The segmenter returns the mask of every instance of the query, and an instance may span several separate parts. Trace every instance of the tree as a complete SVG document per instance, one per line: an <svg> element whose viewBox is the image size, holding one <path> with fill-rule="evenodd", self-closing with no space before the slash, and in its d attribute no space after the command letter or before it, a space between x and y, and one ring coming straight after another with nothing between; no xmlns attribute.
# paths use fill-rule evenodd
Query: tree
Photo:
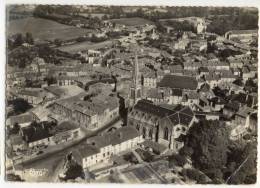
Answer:
<svg viewBox="0 0 260 188"><path fill-rule="evenodd" d="M184 157L178 154L174 154L170 156L169 157L169 165L170 167L177 166L181 166L181 167L185 165L187 163L187 159Z"/></svg>
<svg viewBox="0 0 260 188"><path fill-rule="evenodd" d="M19 33L15 36L14 45L13 43L14 48L21 46L24 42L24 39L21 33Z"/></svg>
<svg viewBox="0 0 260 188"><path fill-rule="evenodd" d="M55 77L49 76L51 77L47 77L46 76L45 81L47 81L48 86L53 85L51 84L56 84L57 83L57 79Z"/></svg>
<svg viewBox="0 0 260 188"><path fill-rule="evenodd" d="M25 42L29 43L30 44L34 44L34 40L32 34L32 33L27 32L25 36Z"/></svg>
<svg viewBox="0 0 260 188"><path fill-rule="evenodd" d="M54 43L56 46L61 46L62 42L60 39L56 39L55 38Z"/></svg>
<svg viewBox="0 0 260 188"><path fill-rule="evenodd" d="M21 98L16 98L18 99L14 99L12 102L12 103L14 107L14 112L17 114L23 113L30 109L31 108L33 107L28 103L28 102Z"/></svg>
<svg viewBox="0 0 260 188"><path fill-rule="evenodd" d="M256 176L257 168L256 170L257 164L256 165L257 153L257 144L255 143L248 143L243 149L241 153L241 148L237 147L239 155L235 158L234 159L237 165L235 169L236 170L233 170L227 183L232 184L242 184L246 183L247 184L251 184L256 182Z"/></svg>
<svg viewBox="0 0 260 188"><path fill-rule="evenodd" d="M107 15L108 14L104 14L102 17L102 20L105 20L109 19Z"/></svg>
<svg viewBox="0 0 260 188"><path fill-rule="evenodd" d="M199 122L194 124L189 131L187 136L187 140L185 142L185 146L193 148L193 152L191 158L195 167L201 170L221 169L225 166L227 161L228 143L228 129L224 126L218 121L211 121L203 120Z"/></svg>
<svg viewBox="0 0 260 188"><path fill-rule="evenodd" d="M9 181L21 181L21 182L25 180L21 179L22 178L18 175L11 173L6 175L6 180Z"/></svg>

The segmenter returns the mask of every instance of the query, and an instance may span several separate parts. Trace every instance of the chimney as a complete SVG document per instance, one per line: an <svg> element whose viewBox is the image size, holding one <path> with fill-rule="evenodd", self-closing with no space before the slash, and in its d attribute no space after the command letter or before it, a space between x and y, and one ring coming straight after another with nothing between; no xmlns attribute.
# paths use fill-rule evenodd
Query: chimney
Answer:
<svg viewBox="0 0 260 188"><path fill-rule="evenodd" d="M122 139L123 135L121 131L118 135L119 138Z"/></svg>

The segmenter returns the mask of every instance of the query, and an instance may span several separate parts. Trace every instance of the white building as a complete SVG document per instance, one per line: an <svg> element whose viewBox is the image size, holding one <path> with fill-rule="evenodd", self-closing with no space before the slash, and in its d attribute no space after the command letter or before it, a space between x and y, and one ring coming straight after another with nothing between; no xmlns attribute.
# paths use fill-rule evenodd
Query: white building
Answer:
<svg viewBox="0 0 260 188"><path fill-rule="evenodd" d="M83 146L82 147L82 148L74 152L81 154L80 155L82 158L82 165L84 169L101 163L108 163L110 158L114 155L119 154L119 153L135 147L140 143L143 142L143 138L135 128L126 126L128 127L124 127L120 128L113 132L105 134L106 135L93 137L87 140L87 145Z"/></svg>

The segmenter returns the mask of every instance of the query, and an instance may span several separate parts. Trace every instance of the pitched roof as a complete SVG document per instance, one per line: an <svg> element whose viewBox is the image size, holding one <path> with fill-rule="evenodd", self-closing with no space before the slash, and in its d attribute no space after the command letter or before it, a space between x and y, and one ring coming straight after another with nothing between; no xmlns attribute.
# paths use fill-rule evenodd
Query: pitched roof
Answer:
<svg viewBox="0 0 260 188"><path fill-rule="evenodd" d="M169 96L169 92L165 91L166 92L162 92L157 88L152 88L148 90L147 95L148 98L153 98L162 99L167 96Z"/></svg>
<svg viewBox="0 0 260 188"><path fill-rule="evenodd" d="M159 87L166 87L173 88L186 89L195 90L197 88L198 84L197 80L195 78L186 76L169 75L165 75L161 81L158 84Z"/></svg>
<svg viewBox="0 0 260 188"><path fill-rule="evenodd" d="M33 142L47 138L53 136L53 134L51 134L47 127L37 126L31 126L23 128L22 127L22 131L25 139L28 143Z"/></svg>
<svg viewBox="0 0 260 188"><path fill-rule="evenodd" d="M126 126L124 127L122 127L112 132L107 133L101 136L96 136L88 139L88 143L97 148L101 148L110 145L116 145L124 142L128 140L133 139L139 136L140 136L140 134L134 127Z"/></svg>
<svg viewBox="0 0 260 188"><path fill-rule="evenodd" d="M99 149L95 147L85 143L83 144L82 144L77 148L76 148L72 151L73 155L76 159L77 161L81 162L83 158L85 158L93 155L99 153Z"/></svg>
<svg viewBox="0 0 260 188"><path fill-rule="evenodd" d="M134 106L133 115L136 113L145 113L142 115L149 114L150 114L152 119L152 116L156 116L159 118L167 118L171 121L173 125L181 124L186 125L188 126L191 121L193 118L194 114L190 108L191 107L179 105L175 106L169 105L158 106L143 100L141 100Z"/></svg>

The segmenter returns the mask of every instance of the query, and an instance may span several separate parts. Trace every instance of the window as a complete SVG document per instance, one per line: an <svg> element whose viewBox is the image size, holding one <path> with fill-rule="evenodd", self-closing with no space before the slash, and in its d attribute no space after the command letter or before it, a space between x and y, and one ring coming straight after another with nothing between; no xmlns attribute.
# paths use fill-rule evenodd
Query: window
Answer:
<svg viewBox="0 0 260 188"><path fill-rule="evenodd" d="M153 130L151 128L149 131L149 138L152 139L153 135Z"/></svg>
<svg viewBox="0 0 260 188"><path fill-rule="evenodd" d="M164 139L167 140L168 140L168 131L169 133L167 126L164 130Z"/></svg>
<svg viewBox="0 0 260 188"><path fill-rule="evenodd" d="M136 128L139 132L140 128L140 125L138 124L137 123Z"/></svg>
<svg viewBox="0 0 260 188"><path fill-rule="evenodd" d="M143 138L147 137L146 136L146 129L147 128L143 127Z"/></svg>

